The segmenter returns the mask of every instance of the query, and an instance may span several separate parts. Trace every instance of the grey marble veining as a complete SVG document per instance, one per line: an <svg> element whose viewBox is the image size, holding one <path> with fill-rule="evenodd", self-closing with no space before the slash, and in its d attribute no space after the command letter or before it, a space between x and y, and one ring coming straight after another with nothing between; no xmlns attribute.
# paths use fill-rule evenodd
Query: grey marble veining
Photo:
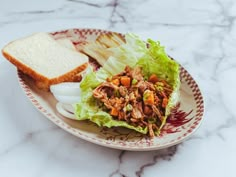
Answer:
<svg viewBox="0 0 236 177"><path fill-rule="evenodd" d="M205 101L205 118L199 130L188 140L178 145L158 151L144 152L133 152L116 150L103 147L81 140L65 132L44 118L31 104L25 97L18 83L15 68L0 56L0 80L1 84L0 101L0 175L6 177L23 176L27 177L68 176L108 176L112 177L121 176L160 176L164 177L177 176L185 177L192 176L203 176L214 177L221 176L234 177L236 173L234 168L236 153L236 111L235 107L236 91L236 49L236 0L202 0L198 1L182 0L136 0L98 0L94 1L68 0L33 1L29 0L5 0L0 2L0 47L17 38L39 31L52 31L70 28L86 27L107 29L122 32L135 32L145 39L149 37L160 41L166 48L167 52L185 67L191 73L198 83L203 93Z"/></svg>

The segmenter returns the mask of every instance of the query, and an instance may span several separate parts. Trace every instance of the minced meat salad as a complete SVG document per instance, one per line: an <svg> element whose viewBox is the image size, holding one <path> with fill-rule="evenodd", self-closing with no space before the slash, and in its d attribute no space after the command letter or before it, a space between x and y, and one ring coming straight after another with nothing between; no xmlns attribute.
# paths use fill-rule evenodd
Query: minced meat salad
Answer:
<svg viewBox="0 0 236 177"><path fill-rule="evenodd" d="M151 74L148 78L144 78L141 67L136 67L132 69L128 66L126 66L125 70L102 83L93 91L93 96L97 99L100 104L102 109L107 112L115 119L125 121L129 124L135 126L139 126L143 128L148 127L149 137L154 137L154 136L161 124L161 122L165 115L165 109L167 105L169 96L172 92L171 86L164 80L158 78L155 74Z"/></svg>

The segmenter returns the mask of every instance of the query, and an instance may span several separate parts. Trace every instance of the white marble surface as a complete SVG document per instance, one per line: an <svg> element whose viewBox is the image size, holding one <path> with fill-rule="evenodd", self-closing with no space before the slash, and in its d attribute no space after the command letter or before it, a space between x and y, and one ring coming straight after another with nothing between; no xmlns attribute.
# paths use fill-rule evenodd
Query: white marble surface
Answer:
<svg viewBox="0 0 236 177"><path fill-rule="evenodd" d="M50 177L101 176L108 176L112 177L125 176L146 176L155 176L170 177L174 176L189 177L205 176L210 177L219 177L223 176L232 177L236 176L235 166L236 162L236 111L235 107L236 93L236 0L201 0L197 1L189 0L105 0L92 1L70 0L43 0L39 1L25 0L0 0L0 49L9 41L17 38L41 31L52 31L70 28L86 27L108 29L121 32L134 32L145 38L149 37L160 40L162 44L166 46L168 53L179 61L194 77L199 84L205 99L205 119L198 131L188 140L176 146L163 150L147 152L132 152L116 150L98 146L75 137L62 130L46 119L31 104L23 93L18 83L15 68L0 56L0 156L0 177L14 177L18 176L31 177Z"/></svg>

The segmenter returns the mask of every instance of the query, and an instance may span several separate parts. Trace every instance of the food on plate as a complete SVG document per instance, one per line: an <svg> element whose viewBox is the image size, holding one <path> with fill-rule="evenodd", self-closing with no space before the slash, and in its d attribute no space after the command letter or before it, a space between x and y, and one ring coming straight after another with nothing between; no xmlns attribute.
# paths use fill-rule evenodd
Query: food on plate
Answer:
<svg viewBox="0 0 236 177"><path fill-rule="evenodd" d="M81 49L82 52L91 57L97 60L98 63L102 66L103 66L109 57L113 55L112 51L108 49L110 48L114 48L119 46L125 43L125 41L123 37L119 34L115 33L106 33L108 34L103 34L99 35L95 41L91 41L85 44Z"/></svg>
<svg viewBox="0 0 236 177"><path fill-rule="evenodd" d="M37 33L32 35L12 42L5 46L2 50L3 55L22 72L28 75L34 79L37 87L41 89L48 90L51 85L63 82L71 81L75 81L79 78L78 74L84 70L85 70L88 64L88 57L85 55L76 51L74 51L68 41L66 42L64 41L60 43L55 40L47 33ZM66 44L67 47L64 47L61 43Z"/></svg>
<svg viewBox="0 0 236 177"><path fill-rule="evenodd" d="M61 83L53 85L50 86L50 90L58 101L62 103L68 104L72 104L77 102L81 95L80 88L80 83L78 82L63 82L65 83Z"/></svg>
<svg viewBox="0 0 236 177"><path fill-rule="evenodd" d="M171 112L171 109L177 104L179 96L178 93L180 85L179 72L179 64L175 61L168 57L160 43L149 39L146 41L141 40L138 36L129 33L124 36L126 42L115 47L106 48L106 52L108 51L112 53L103 64L101 68L95 71L89 66L87 70L87 73L80 83L81 93L81 98L75 106L75 113L77 120L89 120L95 123L99 126L112 127L125 127L150 136L153 137L160 134L161 130L165 124L168 116ZM96 60L100 60L100 58L95 58Z"/></svg>
<svg viewBox="0 0 236 177"><path fill-rule="evenodd" d="M147 128L150 136L154 138L154 131L159 129L161 122L165 115L165 111L168 101L170 95L172 91L171 86L164 80L158 78L155 74L151 74L149 78L145 79L142 73L141 67L130 68L129 66L126 66L125 70L119 74L115 75L98 85L93 91L93 97L97 99L98 105L101 105L101 109L109 113L113 118L113 119L120 120L127 122L127 123L136 127L139 126L143 128Z"/></svg>
<svg viewBox="0 0 236 177"><path fill-rule="evenodd" d="M103 66L108 58L112 55L112 52L110 51L98 42L96 41L92 42L90 42L84 45L81 50L82 52L96 60L101 66Z"/></svg>
<svg viewBox="0 0 236 177"><path fill-rule="evenodd" d="M107 48L117 47L125 43L124 37L120 34L116 33L107 33L99 35L97 39L95 40L99 43Z"/></svg>
<svg viewBox="0 0 236 177"><path fill-rule="evenodd" d="M58 95L69 96L80 96L80 83L76 82L63 82L65 83L61 83L50 86L50 90L53 94L54 93Z"/></svg>

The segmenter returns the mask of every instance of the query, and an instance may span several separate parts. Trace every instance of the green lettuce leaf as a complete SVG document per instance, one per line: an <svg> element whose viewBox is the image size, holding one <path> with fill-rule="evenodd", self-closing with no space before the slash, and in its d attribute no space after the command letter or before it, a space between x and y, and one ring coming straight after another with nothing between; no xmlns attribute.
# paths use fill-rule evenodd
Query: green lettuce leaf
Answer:
<svg viewBox="0 0 236 177"><path fill-rule="evenodd" d="M111 75L111 74L102 68L100 69L96 72L95 73L90 65L87 69L86 73L83 80L82 81L80 85L81 89L81 91L85 93L89 91L87 90L93 89L98 86L98 85L106 80L106 78L110 77Z"/></svg>
<svg viewBox="0 0 236 177"><path fill-rule="evenodd" d="M169 58L164 49L159 42L156 42L150 39L146 42L145 42L136 35L129 33L125 36L126 40L126 43L118 47L110 49L114 55L110 57L103 67L96 72L94 72L90 68L81 83L81 89L82 93L81 99L76 105L75 114L78 120L89 120L95 123L99 126L114 127L125 127L139 132L145 134L148 132L147 128L137 127L130 125L124 121L120 121L113 119L110 114L100 109L96 100L92 95L93 89L106 80L106 78L110 77L123 71L126 65L129 65L130 67L141 66L143 70L142 70L145 77L146 78L155 73L158 77L167 81L173 88L173 92L170 96L168 104L166 110L165 116L159 128L158 134L165 124L167 116L170 114L171 108L175 106L178 100L178 92L180 84L179 75L179 65L173 60ZM147 42L150 45L147 48Z"/></svg>
<svg viewBox="0 0 236 177"><path fill-rule="evenodd" d="M120 61L116 58L112 56L110 56L105 64L104 63L103 69L112 75L115 75L121 72L122 71L123 71L127 64L125 64Z"/></svg>
<svg viewBox="0 0 236 177"><path fill-rule="evenodd" d="M125 66L129 65L131 67L135 66L135 65L137 62L147 51L146 43L136 35L131 33L127 33L125 36L126 43L117 47L111 48L108 50L112 51L113 55L112 56L108 58L107 62L104 64L103 68L110 73L110 74L115 75L123 71L125 67Z"/></svg>
<svg viewBox="0 0 236 177"><path fill-rule="evenodd" d="M137 67L138 66L142 67L142 71L145 77L148 78L151 74L155 74L159 77L158 78L162 79L166 81L172 86L173 90L172 94L170 96L165 112L165 116L162 120L162 124L159 128L159 134L161 129L162 129L166 122L166 120L171 111L171 110L177 103L179 99L179 89L180 85L179 70L179 64L173 60L169 58L167 54L165 52L164 47L161 46L159 42L156 42L150 39L148 40L149 48L149 49L147 53L142 57L141 57L137 63Z"/></svg>

